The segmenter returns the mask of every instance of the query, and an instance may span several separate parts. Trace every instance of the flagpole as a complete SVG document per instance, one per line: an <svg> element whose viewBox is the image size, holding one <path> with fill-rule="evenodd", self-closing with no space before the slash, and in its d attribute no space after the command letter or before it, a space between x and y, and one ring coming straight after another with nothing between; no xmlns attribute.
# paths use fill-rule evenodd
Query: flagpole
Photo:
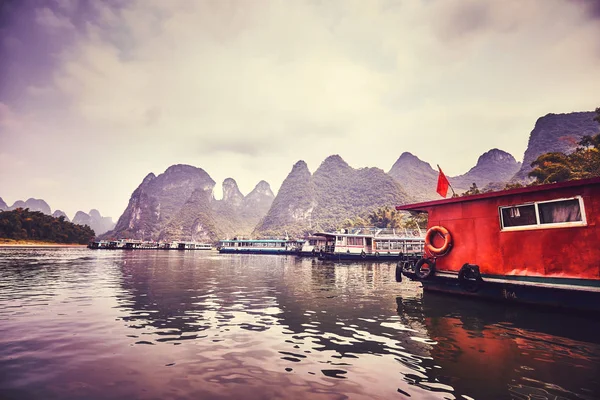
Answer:
<svg viewBox="0 0 600 400"><path fill-rule="evenodd" d="M450 183L449 179L447 179L448 183L449 186L452 191L453 195L454 198L456 195L456 194L451 184ZM438 170L439 171L441 171L441 167L440 169L439 164L437 164Z"/></svg>

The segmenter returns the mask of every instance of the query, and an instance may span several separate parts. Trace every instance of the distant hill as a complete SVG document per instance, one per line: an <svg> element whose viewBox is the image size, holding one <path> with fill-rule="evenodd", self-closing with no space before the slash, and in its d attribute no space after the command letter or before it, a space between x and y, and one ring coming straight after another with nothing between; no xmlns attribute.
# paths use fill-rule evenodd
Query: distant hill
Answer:
<svg viewBox="0 0 600 400"><path fill-rule="evenodd" d="M70 220L66 214L61 210L55 210L52 214L53 217L57 218L62 216L66 221L70 222Z"/></svg>
<svg viewBox="0 0 600 400"><path fill-rule="evenodd" d="M89 214L82 211L77 212L73 219L73 223L80 225L89 225L96 233L100 234L112 229L115 225L111 217L102 217L98 210L92 209ZM4 211L14 210L18 208L27 209L31 211L38 211L57 218L63 216L65 221L70 221L67 215L62 211L57 209L53 213L47 202L42 199L29 198L27 201L17 200L10 208L0 197L0 210L6 210Z"/></svg>
<svg viewBox="0 0 600 400"><path fill-rule="evenodd" d="M438 175L438 171L433 169L430 164L423 161L409 152L403 152L391 168L388 173L391 176L404 187L409 194L418 201L424 201L436 198L440 198L436 192L436 188Z"/></svg>
<svg viewBox="0 0 600 400"><path fill-rule="evenodd" d="M213 242L223 237L224 234L216 220L210 204L212 197L212 186L209 188L200 188L195 190L186 201L173 216L164 226L158 225L157 227L160 231L157 239L164 240L191 240L201 242Z"/></svg>
<svg viewBox="0 0 600 400"><path fill-rule="evenodd" d="M152 240L175 240L214 241L229 236L240 234L249 234L268 209L274 197L268 184L262 180L248 196L243 196L234 180L230 177L223 182L223 190L224 196L222 200L216 200L213 195L215 182L203 169L187 165L175 165L168 168L164 173L157 176L149 174L132 194L127 208L112 231L107 232L104 237L122 237Z"/></svg>
<svg viewBox="0 0 600 400"><path fill-rule="evenodd" d="M5 210L14 210L20 208L26 209L27 207L31 211L38 211L48 215L52 213L49 205L45 201L41 199L30 198L26 201L18 200L11 206L6 208Z"/></svg>
<svg viewBox="0 0 600 400"><path fill-rule="evenodd" d="M476 165L465 174L448 178L457 192L465 192L474 182L480 189L492 182L505 182L511 179L514 174L521 168L521 163L516 161L512 155L504 151L497 149L492 149L479 157Z"/></svg>
<svg viewBox="0 0 600 400"><path fill-rule="evenodd" d="M96 233L98 235L102 234L114 228L116 224L113 222L111 217L102 217L98 210L92 209L88 214L82 211L78 211L75 215L72 222L79 225L86 225L93 229Z"/></svg>
<svg viewBox="0 0 600 400"><path fill-rule="evenodd" d="M243 196L235 180L230 177L223 182L223 200L216 200L213 195L215 182L203 169L187 165L174 165L158 176L149 173L132 195L127 208L112 231L107 232L104 237L124 237L146 239L214 241L218 239L240 235L266 236L299 235L317 230L334 229L344 222L383 206L391 206L409 201L420 201L440 198L436 191L438 170L409 152L401 154L387 174L379 168L352 169L338 154L326 158L313 175L304 161L297 161L274 197L267 182L261 181L249 195ZM448 177L457 195L467 191L474 182L481 189L502 189L508 181L525 180L531 163L538 155L552 151L572 151L582 136L596 134L600 129L593 120L594 112L559 114L552 114L539 118L531 135L522 165L512 155L499 149L492 149L481 155L476 164L464 174Z"/></svg>
<svg viewBox="0 0 600 400"><path fill-rule="evenodd" d="M244 218L248 219L248 224L252 227L251 232L254 228L267 213L269 210L274 200L275 196L272 191L270 186L266 181L261 180L249 194L243 200L241 213Z"/></svg>
<svg viewBox="0 0 600 400"><path fill-rule="evenodd" d="M550 152L572 153L583 136L592 136L600 132L600 125L594 119L596 112L572 112L574 113L556 114L548 114L538 119L529 137L528 145L524 155L523 163L521 167L512 178L511 181L529 183L532 179L528 177L528 173L532 170L531 163L541 155Z"/></svg>
<svg viewBox="0 0 600 400"><path fill-rule="evenodd" d="M141 239L157 239L161 236L161 232L196 190L212 192L215 183L203 169L180 164L171 166L162 174L156 176L152 173L148 174L132 195L126 209L117 222L113 231L109 231L106 235L121 237Z"/></svg>
<svg viewBox="0 0 600 400"><path fill-rule="evenodd" d="M0 212L0 238L4 238L18 240L32 240L45 241L59 243L73 243L86 244L94 237L95 233L91 228L78 225L72 223L64 220L64 217L55 218L38 211L32 211L25 209L19 208L15 210Z"/></svg>
<svg viewBox="0 0 600 400"><path fill-rule="evenodd" d="M254 235L264 236L288 234L298 236L317 230L335 229L346 220L367 213L380 206L406 203L411 198L397 182L382 170L377 168L353 169L338 155L327 157L312 176L304 160L297 162L283 183L268 213L255 230Z"/></svg>
<svg viewBox="0 0 600 400"><path fill-rule="evenodd" d="M248 196L244 197L238 188L236 181L231 178L227 178L223 183L223 200L212 200L211 207L214 212L214 218L225 237L232 237L236 235L249 235L262 218L266 215L273 201L274 196L268 183L261 181Z"/></svg>
<svg viewBox="0 0 600 400"><path fill-rule="evenodd" d="M521 166L510 153L497 149L492 149L479 157L477 164L466 173L455 177L447 176L457 195L464 192L474 183L481 189L492 182L507 181L518 171ZM399 157L388 173L392 177L404 187L409 194L419 201L424 201L441 198L436 191L439 171L410 153L406 152Z"/></svg>

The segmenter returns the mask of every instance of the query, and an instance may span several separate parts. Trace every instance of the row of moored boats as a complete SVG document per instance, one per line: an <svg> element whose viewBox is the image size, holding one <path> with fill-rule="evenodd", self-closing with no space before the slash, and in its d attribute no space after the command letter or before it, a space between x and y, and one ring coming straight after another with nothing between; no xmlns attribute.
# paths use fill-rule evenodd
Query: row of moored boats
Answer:
<svg viewBox="0 0 600 400"><path fill-rule="evenodd" d="M284 254L319 257L324 259L347 260L395 260L402 256L412 258L421 258L424 252L424 232L419 230L396 232L398 231L373 228L355 228L332 232L317 232L301 240L287 238L255 239L236 238L219 241L215 247L221 253L250 254ZM180 241L168 242L160 242L124 239L108 241L104 240L91 242L88 247L94 249L185 250L213 250L213 244Z"/></svg>

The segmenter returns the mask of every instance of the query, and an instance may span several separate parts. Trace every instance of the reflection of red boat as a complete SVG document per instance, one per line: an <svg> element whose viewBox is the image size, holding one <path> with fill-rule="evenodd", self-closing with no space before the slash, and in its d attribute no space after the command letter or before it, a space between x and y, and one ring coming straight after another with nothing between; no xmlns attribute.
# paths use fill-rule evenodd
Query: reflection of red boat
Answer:
<svg viewBox="0 0 600 400"><path fill-rule="evenodd" d="M479 399L565 399L569 398L592 399L591 393L600 393L600 383L598 379L598 358L600 349L597 336L600 320L579 315L568 315L534 309L509 307L502 304L483 304L464 297L449 298L441 294L429 292L419 300L397 298L398 314L406 326L415 326L415 321L419 322L418 329L425 331L429 340L429 350L420 352L431 359L436 368L428 369L426 377L413 377L415 385L427 387L432 381L452 386L455 398L469 397ZM559 316L561 323L554 322Z"/></svg>
<svg viewBox="0 0 600 400"><path fill-rule="evenodd" d="M404 266L403 274L422 281L424 290L439 291L513 301L600 311L600 190L600 177L539 186L398 206L398 210L427 212L429 218L426 242L426 257L413 266Z"/></svg>

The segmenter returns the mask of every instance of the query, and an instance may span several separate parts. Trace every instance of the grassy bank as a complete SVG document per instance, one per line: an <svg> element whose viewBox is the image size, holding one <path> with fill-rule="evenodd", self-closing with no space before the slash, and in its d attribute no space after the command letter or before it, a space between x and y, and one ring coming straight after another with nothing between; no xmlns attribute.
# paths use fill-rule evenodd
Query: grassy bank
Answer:
<svg viewBox="0 0 600 400"><path fill-rule="evenodd" d="M44 241L26 240L17 240L2 238L0 238L0 247L84 247L87 245L76 244L78 243L71 244L57 243Z"/></svg>

